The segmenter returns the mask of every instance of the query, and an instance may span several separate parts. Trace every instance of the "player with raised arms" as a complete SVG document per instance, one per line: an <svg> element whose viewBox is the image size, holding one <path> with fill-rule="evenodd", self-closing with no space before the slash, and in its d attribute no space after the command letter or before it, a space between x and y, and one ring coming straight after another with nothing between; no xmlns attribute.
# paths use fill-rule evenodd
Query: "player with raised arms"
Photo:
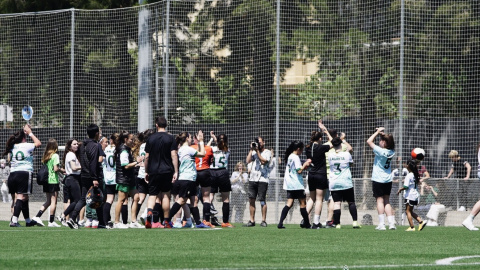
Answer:
<svg viewBox="0 0 480 270"><path fill-rule="evenodd" d="M373 150L375 155L372 174L372 187L373 195L376 199L377 206L377 210L379 217L379 223L375 230L386 230L385 223L385 212L389 223L389 230L396 230L395 221L392 208L390 202L390 198L392 183L391 162L395 154L394 150L395 146L393 135L384 133L385 127L379 127L374 134L373 133L366 142ZM374 142L375 138L380 134L380 141L378 147Z"/></svg>
<svg viewBox="0 0 480 270"><path fill-rule="evenodd" d="M284 159L287 162L284 177L283 187L287 192L287 202L282 211L279 223L277 224L278 229L285 229L283 223L295 199L298 199L300 206L300 212L303 218L305 228L310 228L310 224L306 207L306 197L303 176L300 174L310 165L311 161L309 158L302 166L299 156L303 152L304 146L303 142L297 141L292 141L285 152Z"/></svg>
<svg viewBox="0 0 480 270"><path fill-rule="evenodd" d="M23 129L18 131L9 137L6 143L6 148L3 154L11 164L11 172L8 178L8 187L11 194L16 193L16 200L13 209L13 215L10 223L10 227L19 227L18 218L22 211L27 227L33 226L38 223L30 219L29 212L29 196L32 192L33 154L34 149L42 145L40 141L33 133L28 123ZM26 140L29 136L33 141L33 143L27 143Z"/></svg>

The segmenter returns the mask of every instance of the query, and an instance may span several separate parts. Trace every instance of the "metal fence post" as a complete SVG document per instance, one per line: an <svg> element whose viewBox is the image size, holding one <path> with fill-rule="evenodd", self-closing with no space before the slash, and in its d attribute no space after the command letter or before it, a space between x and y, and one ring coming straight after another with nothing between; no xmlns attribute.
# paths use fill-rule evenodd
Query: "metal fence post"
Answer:
<svg viewBox="0 0 480 270"><path fill-rule="evenodd" d="M73 138L73 125L74 121L73 117L74 103L73 105L74 99L74 56L75 34L75 10L73 7L71 10L72 15L71 18L71 56L70 79L70 138Z"/></svg>

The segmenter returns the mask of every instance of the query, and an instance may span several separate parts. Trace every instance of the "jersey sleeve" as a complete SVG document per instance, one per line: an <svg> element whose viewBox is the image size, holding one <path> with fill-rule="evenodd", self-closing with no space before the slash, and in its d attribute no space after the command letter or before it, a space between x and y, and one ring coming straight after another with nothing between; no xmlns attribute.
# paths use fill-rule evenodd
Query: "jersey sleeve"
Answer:
<svg viewBox="0 0 480 270"><path fill-rule="evenodd" d="M191 147L188 147L188 155L193 156L191 157L195 157L197 154L198 153L197 150Z"/></svg>
<svg viewBox="0 0 480 270"><path fill-rule="evenodd" d="M125 150L121 152L120 156L120 160L121 166L125 166L129 164L128 154L129 153Z"/></svg>
<svg viewBox="0 0 480 270"><path fill-rule="evenodd" d="M410 174L407 174L407 175L404 180L403 186L404 188L408 188L410 184Z"/></svg>
<svg viewBox="0 0 480 270"><path fill-rule="evenodd" d="M59 155L55 153L54 155L53 153L51 160L52 158L52 164L54 165L58 165L60 164Z"/></svg>
<svg viewBox="0 0 480 270"><path fill-rule="evenodd" d="M376 145L375 146L373 149L374 154L378 156L382 155L383 153L382 148L380 146Z"/></svg>

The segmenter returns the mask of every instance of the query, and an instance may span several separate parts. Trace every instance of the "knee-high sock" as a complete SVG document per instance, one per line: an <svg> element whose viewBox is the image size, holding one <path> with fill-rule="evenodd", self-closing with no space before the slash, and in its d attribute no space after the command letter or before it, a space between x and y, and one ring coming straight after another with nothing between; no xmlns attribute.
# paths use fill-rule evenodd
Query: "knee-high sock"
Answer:
<svg viewBox="0 0 480 270"><path fill-rule="evenodd" d="M127 224L128 222L128 205L122 205L121 210L122 220L124 224Z"/></svg>
<svg viewBox="0 0 480 270"><path fill-rule="evenodd" d="M104 209L102 204L101 206L96 209L97 216L98 222L99 220L99 225L103 226L107 225L106 224L104 217Z"/></svg>
<svg viewBox="0 0 480 270"><path fill-rule="evenodd" d="M304 224L306 228L309 228L310 227L309 216L307 211L306 208L300 208L300 212L304 220Z"/></svg>
<svg viewBox="0 0 480 270"><path fill-rule="evenodd" d="M138 213L139 215L139 212L142 206L142 204L138 203L136 214L137 218L139 218Z"/></svg>
<svg viewBox="0 0 480 270"><path fill-rule="evenodd" d="M103 206L104 210L103 212L104 216L105 223L106 221L107 223L111 221L111 205L112 207L111 203L106 202Z"/></svg>
<svg viewBox="0 0 480 270"><path fill-rule="evenodd" d="M210 215L211 204L209 203L203 203L203 213L204 219L208 222L210 222L210 217L211 213Z"/></svg>
<svg viewBox="0 0 480 270"><path fill-rule="evenodd" d="M282 210L280 220L278 226L283 225L283 222L288 214L288 213L290 209L291 208L287 206L286 204Z"/></svg>
<svg viewBox="0 0 480 270"><path fill-rule="evenodd" d="M160 203L155 203L153 210L153 221L154 223L159 222L160 218L160 216L163 216L163 210Z"/></svg>
<svg viewBox="0 0 480 270"><path fill-rule="evenodd" d="M169 213L169 217L168 217L167 221L171 221L171 218L180 210L181 206L181 205L176 202L172 205L172 206Z"/></svg>
<svg viewBox="0 0 480 270"><path fill-rule="evenodd" d="M196 224L197 225L201 224L202 220L201 222L200 215L198 207L191 207L190 209L193 217Z"/></svg>
<svg viewBox="0 0 480 270"><path fill-rule="evenodd" d="M224 223L228 223L229 219L230 209L230 203L224 202L222 206L223 222Z"/></svg>
<svg viewBox="0 0 480 270"><path fill-rule="evenodd" d="M23 202L22 207L22 212L24 217L27 222L30 220L29 209L29 200L27 200Z"/></svg>
<svg viewBox="0 0 480 270"><path fill-rule="evenodd" d="M18 218L22 210L23 206L23 201L19 199L17 199L15 203L14 208L13 216L17 218Z"/></svg>
<svg viewBox="0 0 480 270"><path fill-rule="evenodd" d="M349 210L352 217L352 219L353 221L357 221L358 216L357 215L357 208L355 203L353 202L354 203L349 203Z"/></svg>
<svg viewBox="0 0 480 270"><path fill-rule="evenodd" d="M340 222L341 210L339 209L335 209L334 212L333 217L333 221L335 225L340 224Z"/></svg>

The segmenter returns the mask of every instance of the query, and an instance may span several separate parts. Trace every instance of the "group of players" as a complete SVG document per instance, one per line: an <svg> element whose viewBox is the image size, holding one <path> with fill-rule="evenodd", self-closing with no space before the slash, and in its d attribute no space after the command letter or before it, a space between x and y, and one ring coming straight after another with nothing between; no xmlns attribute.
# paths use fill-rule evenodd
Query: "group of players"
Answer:
<svg viewBox="0 0 480 270"><path fill-rule="evenodd" d="M50 206L49 227L60 227L54 220L60 183L59 174L64 174L64 209L60 221L74 230L81 226L97 228L213 228L217 225L227 229L234 226L229 222L231 185L228 169L230 153L227 136L223 133L217 137L211 132L209 142L205 145L202 130L194 135L184 131L175 137L166 131L167 121L164 117L156 117L156 130L148 130L135 136L127 131L101 138L99 126L92 124L87 129L88 138L81 142L73 138L66 142L63 167L58 156L58 144L53 138L48 141L42 160L49 170L48 184L42 185L48 199L34 218L30 219L28 195L32 193L33 151L42 144L27 125L8 139L5 153L11 165L11 173L8 179L8 187L15 198L12 210L11 227L19 227L18 218L22 211L27 226L44 226L40 216ZM283 223L295 199L299 200L303 228L319 229L323 227L320 221L323 199L327 190L331 191L327 228L340 228L341 203L346 201L353 220L353 228L359 228L352 177L350 167L353 163L351 146L341 133L339 137L334 129L329 131L319 120L320 131L312 131L310 143L305 147L301 141L293 141L285 151L284 160L286 164L283 187L287 192L287 202L281 213L277 228L284 229ZM395 154L393 135L384 133L384 128L380 128L366 141L375 154L372 175L372 192L376 199L379 223L375 230L386 230L386 219L390 230L396 229L393 211L389 201L392 187L391 162ZM399 193L404 189L406 212L410 225L409 231L414 231L413 218L419 222L419 231L425 227L426 222L413 212L413 208L418 202L418 188L419 178L417 167L425 155L420 155L407 163L408 174ZM246 162L254 162L254 173L262 174L261 169L271 161L263 155L263 140L260 136L251 146ZM211 203L216 192L221 192L223 219L221 225L215 218L213 223L210 215L216 211ZM266 188L258 181L249 184L250 205L255 204L255 197L266 192ZM103 204L87 204L86 198L89 193L107 194ZM131 224L120 223L120 214L125 221L128 215L128 197L132 197ZM307 203L302 171L308 171L308 183L310 198ZM115 221L111 221L110 212L116 193ZM138 218L140 209L148 195L145 213ZM302 164L299 157L305 149L307 160ZM203 218L201 218L198 206L199 200L203 203ZM87 221L83 224L83 209L87 205ZM314 208L314 217L310 223L309 212ZM329 137L327 142L322 143L323 134ZM245 226L254 226L253 218ZM380 135L379 146L373 141ZM267 226L263 214L262 226ZM34 143L25 142L29 136ZM174 203L169 202L174 197Z"/></svg>

